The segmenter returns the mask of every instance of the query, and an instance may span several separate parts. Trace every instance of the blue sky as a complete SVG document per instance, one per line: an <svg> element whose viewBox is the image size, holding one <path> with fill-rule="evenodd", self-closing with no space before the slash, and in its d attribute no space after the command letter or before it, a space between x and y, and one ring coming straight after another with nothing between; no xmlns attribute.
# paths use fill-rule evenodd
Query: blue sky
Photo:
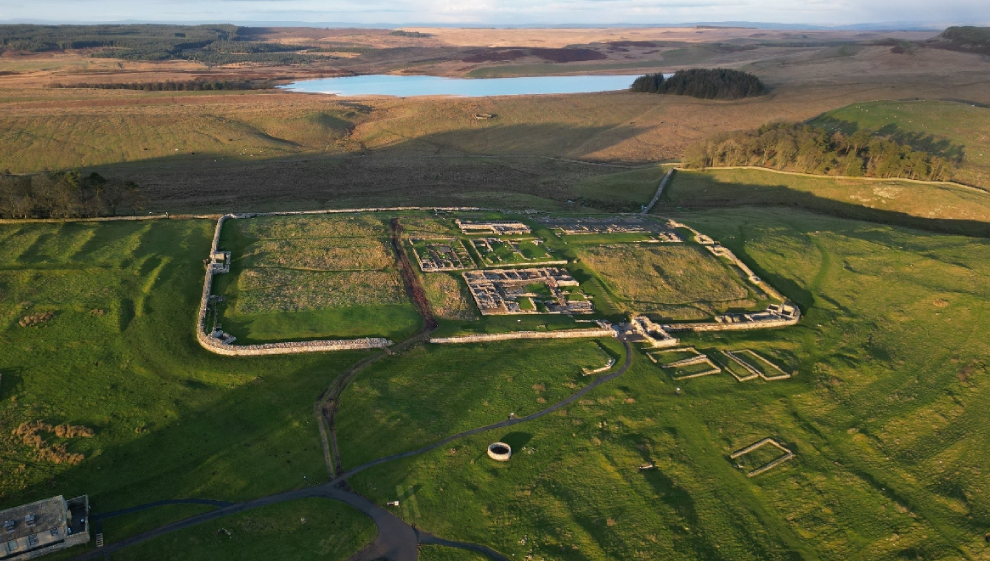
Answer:
<svg viewBox="0 0 990 561"><path fill-rule="evenodd" d="M70 22L134 20L180 22L224 21L233 22L265 21L383 23L396 25L433 22L447 24L593 24L624 23L657 25L696 22L743 21L829 25L888 22L908 22L941 25L961 23L984 24L990 21L990 11L985 0L664 0L0 0L0 21L35 20Z"/></svg>

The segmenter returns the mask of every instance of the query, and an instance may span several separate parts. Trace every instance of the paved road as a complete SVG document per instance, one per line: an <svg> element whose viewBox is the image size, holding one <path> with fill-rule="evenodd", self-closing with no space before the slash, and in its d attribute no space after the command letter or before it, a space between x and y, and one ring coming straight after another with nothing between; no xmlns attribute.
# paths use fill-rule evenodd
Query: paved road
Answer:
<svg viewBox="0 0 990 561"><path fill-rule="evenodd" d="M414 530L402 520L378 505L359 495L327 485L298 489L240 503L231 504L213 511L188 518L109 544L102 548L91 550L72 558L72 561L83 561L100 558L130 546L147 541L172 532L213 520L262 507L298 499L320 497L343 502L369 516L379 529L375 541L353 559L364 559L368 561L384 558L394 561L416 561L418 539Z"/></svg>
<svg viewBox="0 0 990 561"><path fill-rule="evenodd" d="M440 538L424 532L418 532L419 542L422 544L431 544L469 550L477 552L497 561L512 561L511 559L486 546L470 543L453 541Z"/></svg>
<svg viewBox="0 0 990 561"><path fill-rule="evenodd" d="M367 469L393 460L415 456L443 446L455 440L490 430L511 426L538 418L572 404L595 388L620 376L628 370L633 358L633 351L628 341L623 341L627 357L620 369L613 373L600 377L571 396L543 410L521 418L515 418L459 433L426 447L390 456L356 467L323 485L298 489L226 506L111 543L101 549L93 549L73 558L69 561L86 561L99 558L136 544L179 530L234 514L287 501L316 497L340 501L371 517L378 530L375 540L367 547L351 557L349 561L374 561L378 559L393 561L418 561L418 544L425 543L444 545L477 551L497 561L510 561L506 557L484 546L445 540L427 533L419 533L399 518L384 508L357 494L337 487L349 477ZM143 505L129 510L136 511L152 507ZM223 504L218 501L204 501L200 504ZM159 504L169 504L168 500Z"/></svg>
<svg viewBox="0 0 990 561"><path fill-rule="evenodd" d="M90 520L96 521L104 519L133 513L160 506L180 504L192 504L212 506L222 508L231 506L235 503L205 499L174 499L158 501L124 509L103 513L98 513L90 515Z"/></svg>

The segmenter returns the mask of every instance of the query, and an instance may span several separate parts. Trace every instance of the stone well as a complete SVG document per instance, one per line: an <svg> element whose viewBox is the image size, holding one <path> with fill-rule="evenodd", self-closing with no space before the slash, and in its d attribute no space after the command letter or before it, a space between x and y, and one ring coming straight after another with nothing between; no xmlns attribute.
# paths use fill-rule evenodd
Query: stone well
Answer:
<svg viewBox="0 0 990 561"><path fill-rule="evenodd" d="M492 443L488 448L488 456L495 460L504 462L510 459L512 451L510 445L500 442Z"/></svg>

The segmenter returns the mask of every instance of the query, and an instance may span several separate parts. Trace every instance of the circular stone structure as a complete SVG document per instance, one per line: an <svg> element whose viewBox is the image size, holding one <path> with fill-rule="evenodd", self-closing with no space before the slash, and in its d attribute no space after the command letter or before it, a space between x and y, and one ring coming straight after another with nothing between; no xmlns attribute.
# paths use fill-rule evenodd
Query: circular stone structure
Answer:
<svg viewBox="0 0 990 561"><path fill-rule="evenodd" d="M512 451L510 445L500 442L492 443L488 448L488 453L489 457L497 461L505 462L510 459Z"/></svg>

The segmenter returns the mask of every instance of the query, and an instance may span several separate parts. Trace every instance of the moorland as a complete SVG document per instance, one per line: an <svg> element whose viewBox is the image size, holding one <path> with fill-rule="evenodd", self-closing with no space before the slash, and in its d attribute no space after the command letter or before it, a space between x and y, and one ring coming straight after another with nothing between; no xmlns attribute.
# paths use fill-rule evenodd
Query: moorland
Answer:
<svg viewBox="0 0 990 561"><path fill-rule="evenodd" d="M787 31L733 28L346 30L164 26L136 30L141 41L108 43L104 30L69 30L69 37L6 28L0 62L0 186L66 171L140 189L141 220L1 220L0 236L0 507L57 495L90 494L94 529L103 534L111 558L347 559L384 535L356 505L326 498L349 490L366 498L408 527L519 559L986 559L990 555L987 456L987 302L990 297L990 79L980 31L926 32ZM574 328L576 315L481 316L458 273L415 271L439 324L434 332L410 296L398 253L416 250L410 236L468 239L428 211L400 216L407 230L400 249L390 244L387 222L363 212L346 229L298 230L282 218L239 219L224 227L222 244L236 255L229 274L218 276L217 292L228 298L224 324L244 342L386 334L398 343L389 349L238 358L212 354L197 344L196 319L216 218L219 213L417 205L497 208L474 218L525 219L546 248L565 255L569 268L600 318L620 322L637 312L672 323L685 302L711 316L746 298L745 286L686 245L675 249L626 234L564 235L541 226L532 210L568 217L642 211L671 167L677 167L647 219L674 219L713 237L802 311L798 325L770 330L677 333L682 345L710 357L722 372L684 380L648 349L610 337L438 345L425 336ZM282 92L272 86L295 79L369 73L412 73L476 77L593 73L651 73L718 66L754 73L768 88L764 95L729 101L635 92L480 98L340 98ZM680 167L690 146L786 121L852 137L862 130L950 164L946 178L855 177L814 168ZM749 378L726 353L748 351L780 368L787 379ZM751 478L751 470L776 458L770 447L733 459L732 453L769 436L794 457ZM427 540L418 554L423 559L483 558ZM497 464L484 452L496 440L512 445L512 460ZM113 517L118 510L175 499L211 499L217 504L168 503ZM143 533L180 520L200 521L160 535ZM104 555L92 545L50 556ZM157 84L224 84L238 87L168 88Z"/></svg>

